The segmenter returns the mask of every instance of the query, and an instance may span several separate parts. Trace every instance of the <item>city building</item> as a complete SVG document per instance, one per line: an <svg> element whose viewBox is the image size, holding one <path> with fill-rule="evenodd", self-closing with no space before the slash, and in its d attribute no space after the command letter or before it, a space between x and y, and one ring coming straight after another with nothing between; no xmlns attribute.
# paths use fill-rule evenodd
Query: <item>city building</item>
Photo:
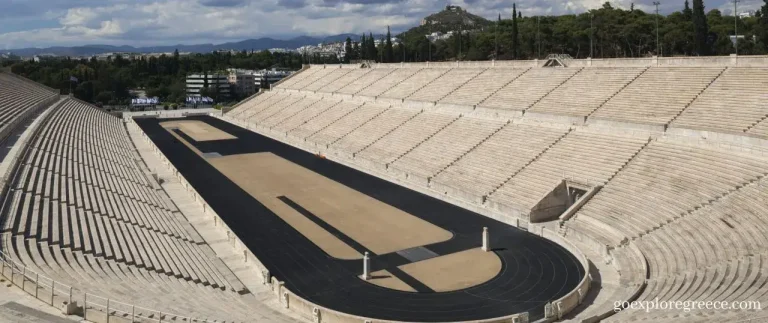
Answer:
<svg viewBox="0 0 768 323"><path fill-rule="evenodd" d="M256 80L253 71L237 69L228 69L229 74L228 77L228 82L233 85L232 88L238 96L249 96L253 94L257 91L258 85L255 80Z"/></svg>
<svg viewBox="0 0 768 323"><path fill-rule="evenodd" d="M756 11L754 10L750 10L743 12L739 13L739 17L741 18L745 18L754 17L756 16Z"/></svg>
<svg viewBox="0 0 768 323"><path fill-rule="evenodd" d="M201 91L205 86L207 82L208 89L217 89L219 100L223 98L231 98L231 92L230 85L227 74L192 74L187 76L186 81L186 90L187 96L196 97L202 96ZM214 95L206 95L212 97Z"/></svg>
<svg viewBox="0 0 768 323"><path fill-rule="evenodd" d="M278 70L274 68L270 70L263 70L257 71L253 73L255 81L256 88L262 87L267 88L272 84L273 84L294 73L290 71Z"/></svg>

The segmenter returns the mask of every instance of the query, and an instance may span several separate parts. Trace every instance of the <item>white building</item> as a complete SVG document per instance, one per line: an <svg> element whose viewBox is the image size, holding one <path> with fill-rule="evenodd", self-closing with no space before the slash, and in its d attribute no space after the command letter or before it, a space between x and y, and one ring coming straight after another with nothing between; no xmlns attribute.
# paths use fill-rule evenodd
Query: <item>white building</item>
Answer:
<svg viewBox="0 0 768 323"><path fill-rule="evenodd" d="M746 18L753 17L756 15L756 11L754 10L751 10L747 11L739 13L739 17L742 18Z"/></svg>
<svg viewBox="0 0 768 323"><path fill-rule="evenodd" d="M257 71L253 73L255 80L254 79L256 88L258 88L263 84L268 86L275 83L292 74L294 72L277 70L273 68L274 69L268 70L263 70Z"/></svg>
<svg viewBox="0 0 768 323"><path fill-rule="evenodd" d="M201 97L200 91L205 85L207 80L208 89L218 89L219 98L227 98L231 97L230 85L227 74L192 74L187 76L186 81L186 90L187 96L197 97Z"/></svg>

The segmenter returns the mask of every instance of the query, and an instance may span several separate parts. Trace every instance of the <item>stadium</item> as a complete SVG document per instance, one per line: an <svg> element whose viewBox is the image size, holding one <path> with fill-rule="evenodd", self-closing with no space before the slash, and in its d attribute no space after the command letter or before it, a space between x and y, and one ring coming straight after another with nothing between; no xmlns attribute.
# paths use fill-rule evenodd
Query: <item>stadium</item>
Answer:
<svg viewBox="0 0 768 323"><path fill-rule="evenodd" d="M6 146L2 164L1 256L3 291L33 299L46 314L36 321L150 322L766 322L768 317L756 303L768 299L768 270L763 264L768 238L768 56L697 57L655 57L631 59L575 59L554 55L544 60L310 65L223 112L210 109L113 114L11 73L0 73L1 138ZM637 310L631 303L685 302L686 309L658 307L655 311ZM13 320L13 313L31 310L6 307L0 310L0 320ZM690 305L689 301L731 304L718 310Z"/></svg>

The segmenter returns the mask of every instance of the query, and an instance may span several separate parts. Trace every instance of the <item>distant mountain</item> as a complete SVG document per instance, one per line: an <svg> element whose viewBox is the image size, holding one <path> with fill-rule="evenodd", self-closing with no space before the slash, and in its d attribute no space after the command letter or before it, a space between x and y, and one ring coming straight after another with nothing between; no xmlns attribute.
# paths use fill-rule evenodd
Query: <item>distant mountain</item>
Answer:
<svg viewBox="0 0 768 323"><path fill-rule="evenodd" d="M448 5L444 10L426 17L422 20L420 25L412 28L398 35L398 37L407 41L413 41L435 32L447 33L448 32L456 32L460 30L479 30L493 23L482 17L473 14L465 10L458 6Z"/></svg>
<svg viewBox="0 0 768 323"><path fill-rule="evenodd" d="M426 17L422 20L422 25L430 24L437 25L449 25L454 26L463 25L467 28L471 28L473 26L483 26L488 25L492 22L484 18L473 14L465 10L458 6L448 5L444 10Z"/></svg>
<svg viewBox="0 0 768 323"><path fill-rule="evenodd" d="M302 36L286 40L268 38L250 39L237 42L231 42L220 44L203 44L141 47L102 45L91 45L67 47L28 48L4 50L1 52L27 57L38 55L75 56L86 56L114 52L150 53L167 52L172 52L177 49L181 52L202 53L207 53L216 50L261 50L275 48L283 48L294 49L308 45L316 45L322 43L344 41L348 37L354 40L359 39L360 35L350 34L341 34L327 37L318 37Z"/></svg>

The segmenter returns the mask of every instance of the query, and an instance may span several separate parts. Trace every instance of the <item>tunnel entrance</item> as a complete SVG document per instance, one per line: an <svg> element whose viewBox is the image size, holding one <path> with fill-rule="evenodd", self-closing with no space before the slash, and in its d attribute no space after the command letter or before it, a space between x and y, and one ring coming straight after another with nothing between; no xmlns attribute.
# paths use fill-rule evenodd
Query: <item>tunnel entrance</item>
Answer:
<svg viewBox="0 0 768 323"><path fill-rule="evenodd" d="M559 217L577 203L583 204L586 200L581 203L581 199L588 199L589 192L593 190L591 186L571 180L563 180L557 185L536 204L530 211L530 215L529 219L531 223L537 223L549 221Z"/></svg>

